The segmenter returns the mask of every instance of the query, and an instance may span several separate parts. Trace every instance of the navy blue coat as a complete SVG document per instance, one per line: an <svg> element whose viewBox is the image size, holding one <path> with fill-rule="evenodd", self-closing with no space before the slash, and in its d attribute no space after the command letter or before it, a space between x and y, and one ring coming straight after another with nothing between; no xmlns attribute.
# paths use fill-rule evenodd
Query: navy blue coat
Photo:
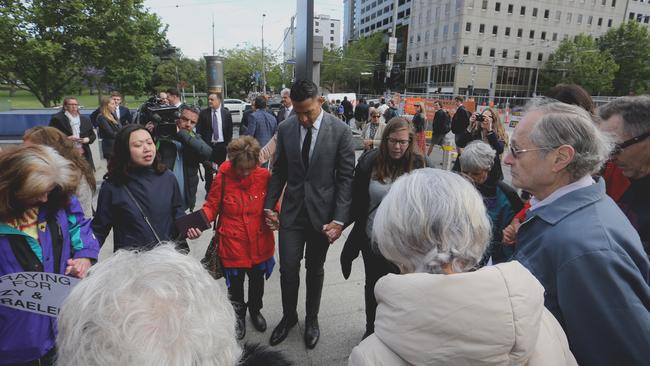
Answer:
<svg viewBox="0 0 650 366"><path fill-rule="evenodd" d="M259 143L261 147L265 146L275 133L276 132L278 123L275 117L269 113L263 110L257 110L249 115L248 120L248 125L245 134L254 137Z"/></svg>
<svg viewBox="0 0 650 366"><path fill-rule="evenodd" d="M513 259L519 261L541 282L545 289L545 306L554 315L565 330L571 349L580 365L647 365L650 359L650 266L637 233L623 213L605 192L604 180L600 179L596 184L569 193L549 204L528 212L526 221L519 228L517 248Z"/></svg>

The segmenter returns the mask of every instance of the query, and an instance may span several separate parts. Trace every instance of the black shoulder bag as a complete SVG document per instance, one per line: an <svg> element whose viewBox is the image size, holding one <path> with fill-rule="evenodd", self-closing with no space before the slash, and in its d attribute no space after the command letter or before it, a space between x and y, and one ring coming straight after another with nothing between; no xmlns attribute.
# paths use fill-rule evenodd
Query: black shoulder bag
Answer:
<svg viewBox="0 0 650 366"><path fill-rule="evenodd" d="M215 218L213 225L214 229L214 235L209 244L205 253L204 257L201 262L214 279L219 279L224 276L222 263L218 255L218 253L220 242L220 237L221 217L223 214L223 206L225 187L225 175L222 173L221 186L221 195L220 199L218 220Z"/></svg>

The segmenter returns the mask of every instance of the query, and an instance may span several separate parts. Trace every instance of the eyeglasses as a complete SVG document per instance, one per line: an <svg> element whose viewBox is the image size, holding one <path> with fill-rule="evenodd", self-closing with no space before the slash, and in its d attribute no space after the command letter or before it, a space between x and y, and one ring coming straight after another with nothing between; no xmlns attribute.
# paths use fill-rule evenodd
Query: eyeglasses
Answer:
<svg viewBox="0 0 650 366"><path fill-rule="evenodd" d="M397 145L398 144L402 146L407 146L410 142L410 140L401 140L390 138L387 139L387 140L389 144L393 145Z"/></svg>
<svg viewBox="0 0 650 366"><path fill-rule="evenodd" d="M522 149L515 149L512 145L509 147L509 151L512 156L516 159L518 158L518 154L523 153L534 151L547 150L553 150L553 148L542 148Z"/></svg>
<svg viewBox="0 0 650 366"><path fill-rule="evenodd" d="M638 143L644 140L649 137L650 137L650 131L647 132L633 138L627 140L619 144L615 144L614 149L613 147L612 155L617 155L623 152L624 149L628 147Z"/></svg>

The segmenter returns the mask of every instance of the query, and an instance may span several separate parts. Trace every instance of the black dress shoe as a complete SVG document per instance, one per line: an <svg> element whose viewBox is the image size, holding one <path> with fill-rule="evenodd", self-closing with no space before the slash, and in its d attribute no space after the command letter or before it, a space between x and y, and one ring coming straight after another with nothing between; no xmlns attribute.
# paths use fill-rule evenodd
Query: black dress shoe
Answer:
<svg viewBox="0 0 650 366"><path fill-rule="evenodd" d="M287 336L291 328L296 325L297 319L290 320L285 317L283 317L279 323L275 328L272 333L270 340L270 345L274 346L282 342Z"/></svg>
<svg viewBox="0 0 650 366"><path fill-rule="evenodd" d="M251 321L254 326L254 328L260 332L264 332L267 328L267 324L265 319L260 312L261 311L254 311L249 309L249 310Z"/></svg>
<svg viewBox="0 0 650 366"><path fill-rule="evenodd" d="M320 336L320 332L317 318L311 320L306 320L305 325L304 339L306 347L312 350L316 345L318 341Z"/></svg>

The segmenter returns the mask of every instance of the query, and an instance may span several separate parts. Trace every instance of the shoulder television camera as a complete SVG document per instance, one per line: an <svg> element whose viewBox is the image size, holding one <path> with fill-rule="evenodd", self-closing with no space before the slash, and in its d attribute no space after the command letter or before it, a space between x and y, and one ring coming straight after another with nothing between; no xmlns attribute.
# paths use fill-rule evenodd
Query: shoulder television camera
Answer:
<svg viewBox="0 0 650 366"><path fill-rule="evenodd" d="M139 108L137 122L140 124L144 125L150 122L154 123L154 136L158 138L164 137L166 138L173 137L176 133L177 129L176 124L176 120L180 117L178 108L174 106L163 104L161 100L154 96L147 101Z"/></svg>

